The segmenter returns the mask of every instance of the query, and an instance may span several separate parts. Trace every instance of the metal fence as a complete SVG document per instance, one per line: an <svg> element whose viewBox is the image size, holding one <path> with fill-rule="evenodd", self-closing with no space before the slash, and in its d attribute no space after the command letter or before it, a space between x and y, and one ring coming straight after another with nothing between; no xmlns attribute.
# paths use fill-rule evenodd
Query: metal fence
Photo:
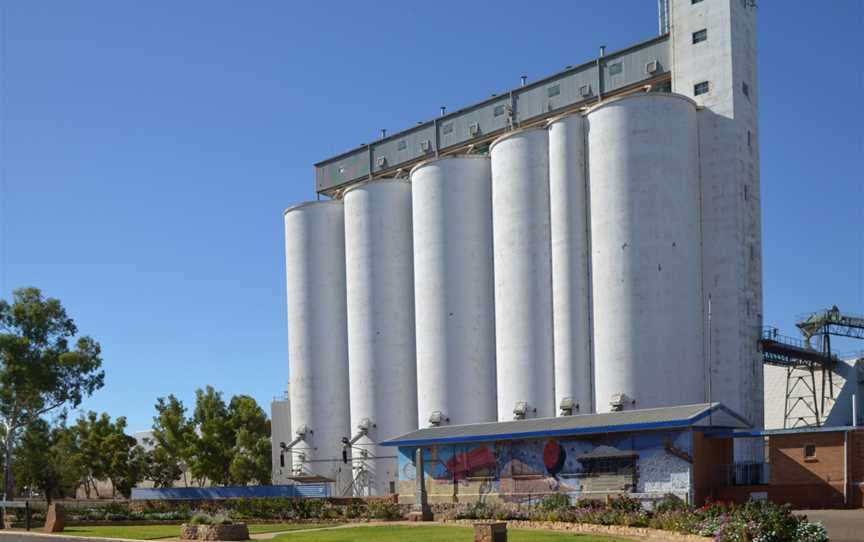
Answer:
<svg viewBox="0 0 864 542"><path fill-rule="evenodd" d="M717 487L747 486L754 485L768 485L770 477L770 463L752 462L750 463L739 463L727 465L718 465L715 474Z"/></svg>

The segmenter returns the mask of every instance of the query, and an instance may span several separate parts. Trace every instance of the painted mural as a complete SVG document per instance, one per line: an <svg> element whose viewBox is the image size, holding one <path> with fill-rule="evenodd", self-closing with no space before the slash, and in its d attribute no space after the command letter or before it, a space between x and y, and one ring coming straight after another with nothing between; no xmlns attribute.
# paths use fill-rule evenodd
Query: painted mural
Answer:
<svg viewBox="0 0 864 542"><path fill-rule="evenodd" d="M428 449L424 454L428 492L433 501L470 499L491 495L509 502L527 502L550 493L565 493L574 498L598 496L616 493L653 494L675 493L684 495L689 491L692 442L688 431L621 433L578 438L507 441L466 445L443 445ZM400 494L413 494L415 471L413 460L415 448L400 448Z"/></svg>

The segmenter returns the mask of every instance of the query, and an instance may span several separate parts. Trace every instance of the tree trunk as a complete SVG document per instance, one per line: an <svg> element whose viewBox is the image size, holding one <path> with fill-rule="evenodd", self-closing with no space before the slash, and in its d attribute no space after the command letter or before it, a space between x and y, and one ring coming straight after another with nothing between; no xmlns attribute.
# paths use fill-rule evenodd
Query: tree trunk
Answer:
<svg viewBox="0 0 864 542"><path fill-rule="evenodd" d="M4 438L4 485L3 500L12 500L14 497L14 482L12 470L12 446L15 429L9 428Z"/></svg>

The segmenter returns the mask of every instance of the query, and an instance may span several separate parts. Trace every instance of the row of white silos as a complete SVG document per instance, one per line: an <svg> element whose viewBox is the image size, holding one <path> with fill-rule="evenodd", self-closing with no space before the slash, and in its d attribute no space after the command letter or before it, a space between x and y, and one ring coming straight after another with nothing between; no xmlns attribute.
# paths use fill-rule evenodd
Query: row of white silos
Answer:
<svg viewBox="0 0 864 542"><path fill-rule="evenodd" d="M696 110L692 102L679 96L649 94L608 101L585 114L554 119L548 126L509 133L492 144L490 155L439 158L414 168L410 180L376 180L348 189L342 201L314 203L285 213L288 256L293 425L313 427L321 461L314 469L326 475L328 461L341 455L340 439L366 427L356 444L366 478L358 483L372 493L386 493L397 474L392 450L376 445L383 440L431 423L454 424L513 419L515 410L524 417L554 416L561 399L571 398L575 413L693 403L703 400L702 323L699 248L699 194ZM321 311L333 314L333 321L298 324L313 307L291 302L292 291L314 289L307 297L322 296ZM307 396L302 392L303 370L326 364L344 377L311 381ZM302 221L288 217L302 209L308 215L344 215L343 225L337 218ZM343 281L343 304L319 292ZM316 343L320 340L343 345L340 350ZM310 236L307 243L289 240L297 234Z"/></svg>

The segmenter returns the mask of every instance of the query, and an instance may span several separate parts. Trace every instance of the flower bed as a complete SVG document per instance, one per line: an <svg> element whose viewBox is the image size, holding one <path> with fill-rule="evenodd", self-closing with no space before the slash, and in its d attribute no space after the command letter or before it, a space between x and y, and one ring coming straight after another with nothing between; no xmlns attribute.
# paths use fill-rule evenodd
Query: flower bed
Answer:
<svg viewBox="0 0 864 542"><path fill-rule="evenodd" d="M712 538L717 542L828 542L827 533L821 524L809 523L805 517L793 514L789 505L780 506L767 502L753 502L738 506L719 502L711 502L700 508L692 508L676 497L670 496L662 501L651 511L643 509L639 502L625 497L610 499L608 503L599 501L585 501L572 505L566 496L554 495L535 506L527 506L484 503L476 503L457 508L454 519L477 520L487 519L568 524L582 524L652 529Z"/></svg>

